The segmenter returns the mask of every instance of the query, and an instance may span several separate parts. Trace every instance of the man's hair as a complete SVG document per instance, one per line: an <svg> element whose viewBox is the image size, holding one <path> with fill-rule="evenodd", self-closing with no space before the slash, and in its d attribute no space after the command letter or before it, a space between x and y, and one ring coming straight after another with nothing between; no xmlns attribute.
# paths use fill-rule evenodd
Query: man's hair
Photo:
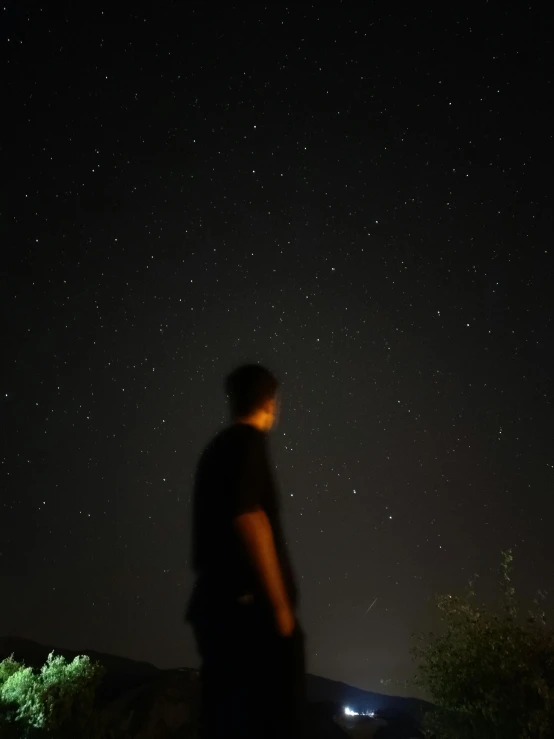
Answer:
<svg viewBox="0 0 554 739"><path fill-rule="evenodd" d="M231 413L234 417L241 417L246 416L259 409L267 400L272 398L276 395L279 383L273 374L263 366L255 364L245 364L232 371L225 379L225 391L229 398Z"/></svg>

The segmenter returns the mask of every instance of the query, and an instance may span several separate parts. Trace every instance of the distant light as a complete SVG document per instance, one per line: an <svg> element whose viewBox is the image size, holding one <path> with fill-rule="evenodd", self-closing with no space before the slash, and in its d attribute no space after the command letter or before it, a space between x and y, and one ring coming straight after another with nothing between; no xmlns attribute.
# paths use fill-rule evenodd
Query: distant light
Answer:
<svg viewBox="0 0 554 739"><path fill-rule="evenodd" d="M375 715L374 711L370 711L359 713L361 712L354 711L348 707L346 706L344 709L344 714L348 716L363 716L374 717Z"/></svg>

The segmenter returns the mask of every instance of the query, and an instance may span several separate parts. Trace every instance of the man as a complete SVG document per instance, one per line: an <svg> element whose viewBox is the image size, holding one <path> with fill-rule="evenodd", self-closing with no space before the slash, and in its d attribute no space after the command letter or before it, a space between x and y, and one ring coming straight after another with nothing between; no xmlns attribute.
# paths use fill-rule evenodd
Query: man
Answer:
<svg viewBox="0 0 554 739"><path fill-rule="evenodd" d="M203 452L197 467L194 490L192 562L197 578L186 616L192 625L201 659L203 739L293 739L304 735L304 635L296 617L298 594L282 531L277 493L268 456L267 436L276 421L278 381L265 367L250 364L239 367L228 375L224 384L230 403L232 424L219 433Z"/></svg>

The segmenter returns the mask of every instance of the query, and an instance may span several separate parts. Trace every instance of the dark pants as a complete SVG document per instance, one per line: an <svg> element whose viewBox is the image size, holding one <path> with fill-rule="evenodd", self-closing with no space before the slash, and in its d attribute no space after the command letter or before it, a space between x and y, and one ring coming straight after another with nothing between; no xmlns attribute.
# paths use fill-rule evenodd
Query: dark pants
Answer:
<svg viewBox="0 0 554 739"><path fill-rule="evenodd" d="M291 637L283 637L279 635L269 614L255 603L241 605L237 603L203 616L197 615L191 622L202 661L200 674L202 687L201 735L203 739L305 739L305 694L304 687L305 671L304 634L298 623Z"/></svg>

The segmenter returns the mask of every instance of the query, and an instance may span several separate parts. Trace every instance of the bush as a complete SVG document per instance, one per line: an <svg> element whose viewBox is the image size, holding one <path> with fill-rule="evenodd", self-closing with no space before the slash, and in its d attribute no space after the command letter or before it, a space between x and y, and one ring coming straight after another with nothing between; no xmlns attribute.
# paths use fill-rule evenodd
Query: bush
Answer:
<svg viewBox="0 0 554 739"><path fill-rule="evenodd" d="M470 582L468 592L464 596L441 595L436 600L445 629L443 633L421 636L411 653L419 663L415 682L431 695L436 708L426 714L424 724L426 735L447 739L552 739L554 735L554 634L547 629L542 604L545 596L540 590L525 620L520 617L510 577L512 552L502 552L501 583L503 595L499 614L475 603L474 580Z"/></svg>
<svg viewBox="0 0 554 739"><path fill-rule="evenodd" d="M57 739L100 739L102 733L98 719L94 712L95 691L105 671L99 663L92 664L88 656L78 656L69 665L63 656L54 656L53 651L38 673L13 659L13 655L0 663L0 735L3 739L30 738L48 736Z"/></svg>

